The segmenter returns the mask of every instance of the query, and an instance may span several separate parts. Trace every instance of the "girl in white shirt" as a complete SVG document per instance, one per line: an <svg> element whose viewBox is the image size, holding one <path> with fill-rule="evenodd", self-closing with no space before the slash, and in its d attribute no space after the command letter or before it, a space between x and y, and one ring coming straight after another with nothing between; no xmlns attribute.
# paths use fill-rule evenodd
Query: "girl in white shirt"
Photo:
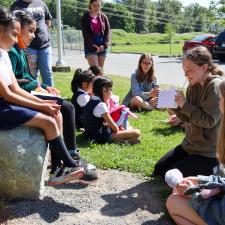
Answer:
<svg viewBox="0 0 225 225"><path fill-rule="evenodd" d="M92 92L92 88L93 80L95 76L94 75L90 70L84 71L80 70L82 69L77 69L75 72L73 79L71 83L71 87L73 94L71 101L74 106L75 110L75 116L76 126L79 130L79 128L83 128L82 115L84 106L87 104L90 99L90 93Z"/></svg>
<svg viewBox="0 0 225 225"><path fill-rule="evenodd" d="M13 128L20 125L35 127L40 128L44 133L46 140L49 144L50 150L54 153L55 157L52 163L52 169L50 173L49 185L59 184L80 178L84 173L84 169L77 166L76 162L68 153L61 135L61 121L60 106L54 101L46 101L31 95L19 87L13 73L9 57L7 52L17 41L18 34L20 33L20 23L18 19L10 14L3 8L0 7L0 129L4 130ZM60 164L62 160L63 165Z"/></svg>
<svg viewBox="0 0 225 225"><path fill-rule="evenodd" d="M83 115L83 123L85 131L85 135L89 138L96 141L98 143L106 143L112 141L118 143L123 143L127 142L131 144L139 143L138 137L139 137L141 132L137 129L131 128L127 130L120 130L110 115L108 108L106 104L107 100L111 97L113 83L109 78L103 77L96 77L93 83L93 94L94 94L84 108Z"/></svg>

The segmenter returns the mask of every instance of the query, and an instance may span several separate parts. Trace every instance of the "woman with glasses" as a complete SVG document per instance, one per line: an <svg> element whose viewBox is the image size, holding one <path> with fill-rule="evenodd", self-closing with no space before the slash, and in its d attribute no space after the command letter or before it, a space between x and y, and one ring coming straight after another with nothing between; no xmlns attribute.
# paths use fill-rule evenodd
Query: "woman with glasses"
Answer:
<svg viewBox="0 0 225 225"><path fill-rule="evenodd" d="M153 59L151 55L152 54L142 54L139 60L138 67L136 71L132 74L131 79L131 88L127 95L126 96L123 101L123 104L127 106L129 105L132 108L137 108L140 112L143 108L143 110L152 110L156 105L156 98L159 86L155 73Z"/></svg>

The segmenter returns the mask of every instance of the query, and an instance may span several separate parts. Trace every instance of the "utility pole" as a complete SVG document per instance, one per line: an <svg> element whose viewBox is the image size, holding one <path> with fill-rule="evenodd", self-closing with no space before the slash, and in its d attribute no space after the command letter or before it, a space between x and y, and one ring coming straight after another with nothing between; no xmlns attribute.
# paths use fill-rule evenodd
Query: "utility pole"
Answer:
<svg viewBox="0 0 225 225"><path fill-rule="evenodd" d="M70 71L70 67L67 67L65 62L63 61L62 56L62 32L61 15L61 0L56 0L56 5L57 23L57 34L58 52L58 60L55 67L53 67L53 71L62 72L68 72Z"/></svg>

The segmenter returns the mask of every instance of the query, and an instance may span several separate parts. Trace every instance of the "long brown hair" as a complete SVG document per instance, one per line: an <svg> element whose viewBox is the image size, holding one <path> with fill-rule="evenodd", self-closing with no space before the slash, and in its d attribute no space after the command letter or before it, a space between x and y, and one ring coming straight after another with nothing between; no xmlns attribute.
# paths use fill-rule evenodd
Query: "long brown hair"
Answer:
<svg viewBox="0 0 225 225"><path fill-rule="evenodd" d="M225 114L224 116L225 110L225 103L224 101L224 106L223 111L224 111L222 115L222 119L221 121L220 128L218 136L217 147L217 156L219 163L225 165ZM220 84L219 89L220 87L220 93L223 98L222 100L225 101L225 80L223 80Z"/></svg>
<svg viewBox="0 0 225 225"><path fill-rule="evenodd" d="M198 46L198 47L193 48L187 51L184 55L184 59L188 59L192 61L194 63L200 66L202 66L205 64L209 65L208 66L208 72L209 72L213 75L218 75L222 76L223 75L223 71L219 69L217 65L213 63L212 56L208 49L206 47L202 46Z"/></svg>
<svg viewBox="0 0 225 225"><path fill-rule="evenodd" d="M146 80L147 80L147 83L151 83L156 77L155 78L155 73L153 59L151 55L152 54L142 54L139 60L137 72L137 81L140 83ZM144 74L143 70L142 69L141 64L144 60L145 59L149 59L152 64L152 65L148 72L146 73L148 74Z"/></svg>

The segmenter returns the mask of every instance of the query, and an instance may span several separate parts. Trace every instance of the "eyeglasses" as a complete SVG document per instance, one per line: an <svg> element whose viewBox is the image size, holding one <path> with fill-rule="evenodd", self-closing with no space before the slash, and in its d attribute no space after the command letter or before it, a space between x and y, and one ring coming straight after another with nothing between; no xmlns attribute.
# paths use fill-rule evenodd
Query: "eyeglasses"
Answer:
<svg viewBox="0 0 225 225"><path fill-rule="evenodd" d="M148 65L152 65L152 62L141 62L141 64Z"/></svg>

